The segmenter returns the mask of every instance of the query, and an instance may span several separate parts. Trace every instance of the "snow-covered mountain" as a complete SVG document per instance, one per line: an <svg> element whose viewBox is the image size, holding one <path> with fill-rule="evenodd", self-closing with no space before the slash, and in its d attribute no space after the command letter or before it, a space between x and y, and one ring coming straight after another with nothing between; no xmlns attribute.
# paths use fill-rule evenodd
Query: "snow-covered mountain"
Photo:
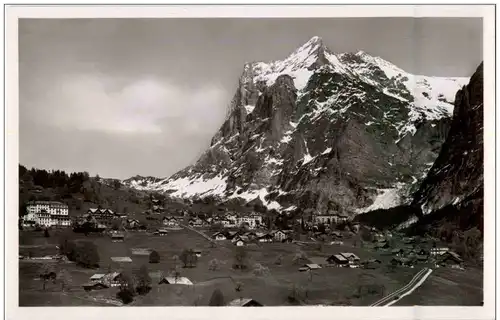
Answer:
<svg viewBox="0 0 500 320"><path fill-rule="evenodd" d="M417 187L434 162L449 130L455 95L460 88L468 82L468 78L444 78L413 75L378 57L374 57L362 51L355 53L336 53L327 48L319 37L313 37L283 61L245 63L238 87L223 125L214 135L210 146L195 164L184 169L167 179L128 179L127 184L134 188L168 193L172 196L183 198L210 198L219 202L228 201L244 203L255 200L270 209L289 211L311 208L321 212L342 212L352 214L405 203L413 187Z"/></svg>

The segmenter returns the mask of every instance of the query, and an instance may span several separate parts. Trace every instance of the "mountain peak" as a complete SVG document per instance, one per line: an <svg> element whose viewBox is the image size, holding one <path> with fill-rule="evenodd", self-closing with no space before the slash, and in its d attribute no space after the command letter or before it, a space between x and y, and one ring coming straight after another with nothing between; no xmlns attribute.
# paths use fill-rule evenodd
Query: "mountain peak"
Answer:
<svg viewBox="0 0 500 320"><path fill-rule="evenodd" d="M291 56L295 56L300 54L303 55L309 56L315 54L319 54L325 50L326 48L324 45L322 38L317 36L314 36L304 44L294 51Z"/></svg>

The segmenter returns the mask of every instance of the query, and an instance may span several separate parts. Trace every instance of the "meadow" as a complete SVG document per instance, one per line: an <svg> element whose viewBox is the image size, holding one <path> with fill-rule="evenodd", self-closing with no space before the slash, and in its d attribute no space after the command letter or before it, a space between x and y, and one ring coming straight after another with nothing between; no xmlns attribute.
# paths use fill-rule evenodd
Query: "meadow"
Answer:
<svg viewBox="0 0 500 320"><path fill-rule="evenodd" d="M239 298L252 298L267 306L290 305L368 305L382 297L406 284L419 269L399 267L392 271L385 267L391 257L383 255L369 247L361 248L344 239L344 245L279 243L262 243L245 246L247 268L243 270L233 269L236 247L229 241L217 241L216 245L194 232L186 229L171 232L165 236L157 236L142 232L128 232L124 242L112 242L108 235L85 235L62 229L51 232L51 237L44 237L42 232L20 232L20 254L35 256L55 254L61 237L66 236L78 241L91 241L97 246L100 258L99 269L86 269L69 262L53 263L69 272L72 280L71 288L62 292L60 283L48 283L46 290L42 290L42 281L37 279L41 262L19 260L20 306L37 305L120 305L116 298L117 287L86 292L81 287L94 273L106 273L110 271L135 272L145 264L152 275L152 289L147 295L135 297L131 305L142 306L207 305L214 290L218 288L222 291L226 302ZM378 269L344 268L327 267L309 272L299 272L300 263L294 263L294 258L299 254L309 257L326 257L341 252L353 252L363 260L377 258L383 262ZM174 256L179 256L184 249L198 249L202 252L194 268L179 268L180 276L189 278L195 285L191 286L164 284L159 285L160 275L168 276L175 268ZM160 263L150 264L148 255L132 255L132 248L141 248L155 250L160 254ZM365 285L376 285L383 289L374 293L358 292ZM130 256L133 262L125 263L112 262L111 257ZM217 270L210 270L210 262L217 259ZM297 300L291 300L289 296L295 296Z"/></svg>

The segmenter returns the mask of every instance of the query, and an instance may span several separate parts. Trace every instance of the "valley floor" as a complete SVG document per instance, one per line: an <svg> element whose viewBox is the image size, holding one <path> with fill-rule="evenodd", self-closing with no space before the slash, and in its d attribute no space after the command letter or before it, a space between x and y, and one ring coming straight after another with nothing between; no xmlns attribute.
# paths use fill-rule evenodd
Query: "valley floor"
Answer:
<svg viewBox="0 0 500 320"><path fill-rule="evenodd" d="M367 306L406 285L421 269L400 267L394 269L386 268L391 257L366 247L356 247L349 240L345 240L343 245L279 243L264 243L246 246L248 269L242 271L232 269L236 247L229 241L217 241L215 246L199 234L189 230L171 231L167 236L156 236L141 232L128 232L124 242L112 242L108 236L74 234L71 230L63 230L52 233L51 237L45 239L42 232L20 232L20 255L39 256L56 253L60 235L67 232L72 238L89 240L95 243L99 251L100 269L84 269L71 262L56 264L70 273L72 286L64 291L59 283L47 283L46 290L42 290L42 281L38 279L40 264L29 260L19 260L19 306L113 306L122 304L116 299L117 287L86 292L81 287L93 274L114 271L134 271L146 264L151 273L155 273L152 277L152 289L147 295L135 297L132 306L184 306L207 305L214 290L218 288L222 291L226 303L237 298L252 298L266 306L307 305L340 305ZM458 271L438 268L421 287L394 305L478 305L482 297L482 277L471 271ZM312 271L312 275L298 270L303 264L294 264L293 259L300 251L309 257L325 257L342 252L353 252L363 260L374 258L383 261L378 269L345 268L324 268ZM180 268L181 276L188 278L195 284L191 286L164 284L158 284L162 273L166 277L173 269L173 257L188 248L201 250L202 254L194 268ZM162 260L157 264L150 264L147 255L132 255L131 248L146 248L158 251ZM134 260L130 263L115 263L109 258L117 256L129 256ZM267 273L256 274L257 263L269 269ZM218 269L213 271L208 268L212 259L218 259ZM294 288L299 301L292 303L289 298ZM236 292L236 283L242 283L242 291ZM370 286L379 288L374 291L364 290ZM282 259L281 264L275 263L279 255Z"/></svg>

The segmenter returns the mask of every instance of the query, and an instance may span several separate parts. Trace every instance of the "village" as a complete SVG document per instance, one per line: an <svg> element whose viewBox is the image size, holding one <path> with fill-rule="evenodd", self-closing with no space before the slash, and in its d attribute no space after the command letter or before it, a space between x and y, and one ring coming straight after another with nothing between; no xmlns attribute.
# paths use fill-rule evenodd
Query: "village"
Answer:
<svg viewBox="0 0 500 320"><path fill-rule="evenodd" d="M329 304L334 305L368 305L414 280L424 268L464 271L467 267L463 258L436 239L406 236L398 233L368 228L343 216L335 215L313 215L307 219L298 219L286 228L278 228L261 213L253 212L242 214L230 211L218 212L210 216L198 215L182 210L167 214L163 205L153 198L151 209L142 213L143 219L115 212L107 208L90 208L82 215L69 217L67 205L56 202L30 202L27 207L27 213L21 224L23 229L20 235L20 262L21 284L45 292L47 286L60 287L55 283L61 283L61 292L66 296L71 292L84 292L88 303L159 305L213 305L217 290L222 290L224 303L219 302L215 305L244 306ZM77 245L91 242L94 246L98 260L85 267L65 249L72 240ZM132 277L141 283L141 271L145 279L148 293L131 300L118 298ZM263 284L271 294L274 289L284 300L261 293ZM29 279L23 278L24 265L28 271ZM167 298L157 301L154 296ZM327 290L334 285L335 290Z"/></svg>

